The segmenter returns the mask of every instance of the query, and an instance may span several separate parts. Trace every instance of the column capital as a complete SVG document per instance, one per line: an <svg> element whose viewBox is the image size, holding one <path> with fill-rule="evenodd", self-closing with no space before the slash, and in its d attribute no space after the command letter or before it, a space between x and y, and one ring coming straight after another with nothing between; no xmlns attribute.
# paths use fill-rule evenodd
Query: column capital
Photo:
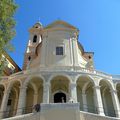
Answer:
<svg viewBox="0 0 120 120"><path fill-rule="evenodd" d="M42 85L50 87L51 85L51 84L47 82Z"/></svg>
<svg viewBox="0 0 120 120"><path fill-rule="evenodd" d="M110 90L111 93L113 93L117 94L117 90Z"/></svg>
<svg viewBox="0 0 120 120"><path fill-rule="evenodd" d="M73 87L76 87L78 85L76 83L72 82L69 84Z"/></svg>
<svg viewBox="0 0 120 120"><path fill-rule="evenodd" d="M20 88L19 86L20 90L25 89L26 91L27 87L28 86L20 86Z"/></svg>
<svg viewBox="0 0 120 120"><path fill-rule="evenodd" d="M100 89L101 86L93 86L94 89Z"/></svg>
<svg viewBox="0 0 120 120"><path fill-rule="evenodd" d="M84 95L85 94L86 96L85 90L82 90L82 95Z"/></svg>
<svg viewBox="0 0 120 120"><path fill-rule="evenodd" d="M82 96L86 96L86 93L84 92L82 92Z"/></svg>
<svg viewBox="0 0 120 120"><path fill-rule="evenodd" d="M10 90L6 90L2 93L7 94L11 93L10 92Z"/></svg>
<svg viewBox="0 0 120 120"><path fill-rule="evenodd" d="M38 95L38 92L35 92L34 95Z"/></svg>

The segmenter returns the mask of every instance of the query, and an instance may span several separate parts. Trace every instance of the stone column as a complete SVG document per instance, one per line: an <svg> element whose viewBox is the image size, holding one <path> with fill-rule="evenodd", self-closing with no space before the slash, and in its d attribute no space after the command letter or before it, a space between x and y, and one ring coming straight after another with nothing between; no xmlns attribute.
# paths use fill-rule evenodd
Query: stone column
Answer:
<svg viewBox="0 0 120 120"><path fill-rule="evenodd" d="M87 101L85 92L82 92L82 96L83 104L83 110L86 112L88 112Z"/></svg>
<svg viewBox="0 0 120 120"><path fill-rule="evenodd" d="M117 92L118 91L114 90L109 91L111 92L112 99L115 111L116 117L119 117L120 119L120 109L119 102L117 94Z"/></svg>
<svg viewBox="0 0 120 120"><path fill-rule="evenodd" d="M10 90L5 90L4 94L1 105L0 116L1 119L4 118L7 106L9 96Z"/></svg>
<svg viewBox="0 0 120 120"><path fill-rule="evenodd" d="M96 105L98 114L104 116L105 116L103 106L101 94L100 90L100 86L95 86L93 87L94 89L94 98Z"/></svg>
<svg viewBox="0 0 120 120"><path fill-rule="evenodd" d="M76 83L70 83L70 85L71 97L72 98L74 103L78 102L77 101L77 94L76 87Z"/></svg>
<svg viewBox="0 0 120 120"><path fill-rule="evenodd" d="M19 98L18 103L17 111L17 115L22 115L23 113L24 108L25 110L26 98L26 91L27 87L21 87L20 90Z"/></svg>
<svg viewBox="0 0 120 120"><path fill-rule="evenodd" d="M43 90L43 103L49 103L49 98L50 88L50 84L48 83L44 83Z"/></svg>

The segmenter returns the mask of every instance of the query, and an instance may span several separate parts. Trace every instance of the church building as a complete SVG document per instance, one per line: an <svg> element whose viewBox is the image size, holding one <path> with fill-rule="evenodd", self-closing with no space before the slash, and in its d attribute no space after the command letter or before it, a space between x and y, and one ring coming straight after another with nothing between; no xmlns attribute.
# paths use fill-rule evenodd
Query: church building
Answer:
<svg viewBox="0 0 120 120"><path fill-rule="evenodd" d="M37 117L35 120L59 120L66 118L65 120L96 120L96 116L101 120L116 120L120 119L120 77L118 76L106 74L106 73L96 70L94 66L94 52L89 51L85 51L78 38L80 31L75 27L66 22L61 20L57 20L50 24L45 27L39 22L35 23L29 30L29 38L24 57L23 65L23 69L19 71L8 76L2 76L0 83L0 119L17 120L23 120L23 115L26 120L30 116L29 120L34 120L32 117L36 118L34 114L35 113L34 108L35 104L40 105L39 119Z"/></svg>

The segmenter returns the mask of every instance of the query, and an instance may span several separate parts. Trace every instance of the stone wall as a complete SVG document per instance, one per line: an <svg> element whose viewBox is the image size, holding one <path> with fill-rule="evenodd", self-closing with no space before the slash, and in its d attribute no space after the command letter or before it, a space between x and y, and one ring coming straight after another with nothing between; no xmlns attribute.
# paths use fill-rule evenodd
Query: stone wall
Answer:
<svg viewBox="0 0 120 120"><path fill-rule="evenodd" d="M120 120L120 118L116 118L104 116L100 116L96 114L88 113L84 112L80 112L80 120Z"/></svg>
<svg viewBox="0 0 120 120"><path fill-rule="evenodd" d="M70 110L66 111L55 110L50 112L49 112L45 114L41 113L33 113L25 115L18 116L6 119L2 119L5 120L62 120L60 119L65 120L120 120L119 118L105 117L93 114L86 113L82 112L77 113L72 111L68 111Z"/></svg>
<svg viewBox="0 0 120 120"><path fill-rule="evenodd" d="M67 104L62 104L64 105L58 104L42 104L41 108L41 112L36 112L24 115L22 115L10 118L4 119L2 120L120 120L119 118L116 118L104 116L100 116L96 114L85 112L79 111L78 107L79 109L79 107L78 103L73 104L69 103Z"/></svg>

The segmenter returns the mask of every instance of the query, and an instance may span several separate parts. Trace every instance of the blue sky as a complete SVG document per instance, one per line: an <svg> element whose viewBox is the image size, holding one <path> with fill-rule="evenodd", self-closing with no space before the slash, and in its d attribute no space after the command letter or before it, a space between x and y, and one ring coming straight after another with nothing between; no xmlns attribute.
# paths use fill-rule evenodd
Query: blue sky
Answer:
<svg viewBox="0 0 120 120"><path fill-rule="evenodd" d="M33 24L39 20L39 18L44 27L45 26L58 19L64 20L65 21L77 27L80 31L79 39L80 43L84 46L85 51L92 51L96 54L94 54L94 59L95 69L108 73L113 74L120 74L120 0L16 0L16 2L19 6L19 7L15 15L15 19L17 23L16 26L16 35L13 40L12 43L14 44L15 50L13 53L10 53L11 56L20 67L22 68L24 56L24 54L29 37L29 34L28 29L33 26Z"/></svg>

